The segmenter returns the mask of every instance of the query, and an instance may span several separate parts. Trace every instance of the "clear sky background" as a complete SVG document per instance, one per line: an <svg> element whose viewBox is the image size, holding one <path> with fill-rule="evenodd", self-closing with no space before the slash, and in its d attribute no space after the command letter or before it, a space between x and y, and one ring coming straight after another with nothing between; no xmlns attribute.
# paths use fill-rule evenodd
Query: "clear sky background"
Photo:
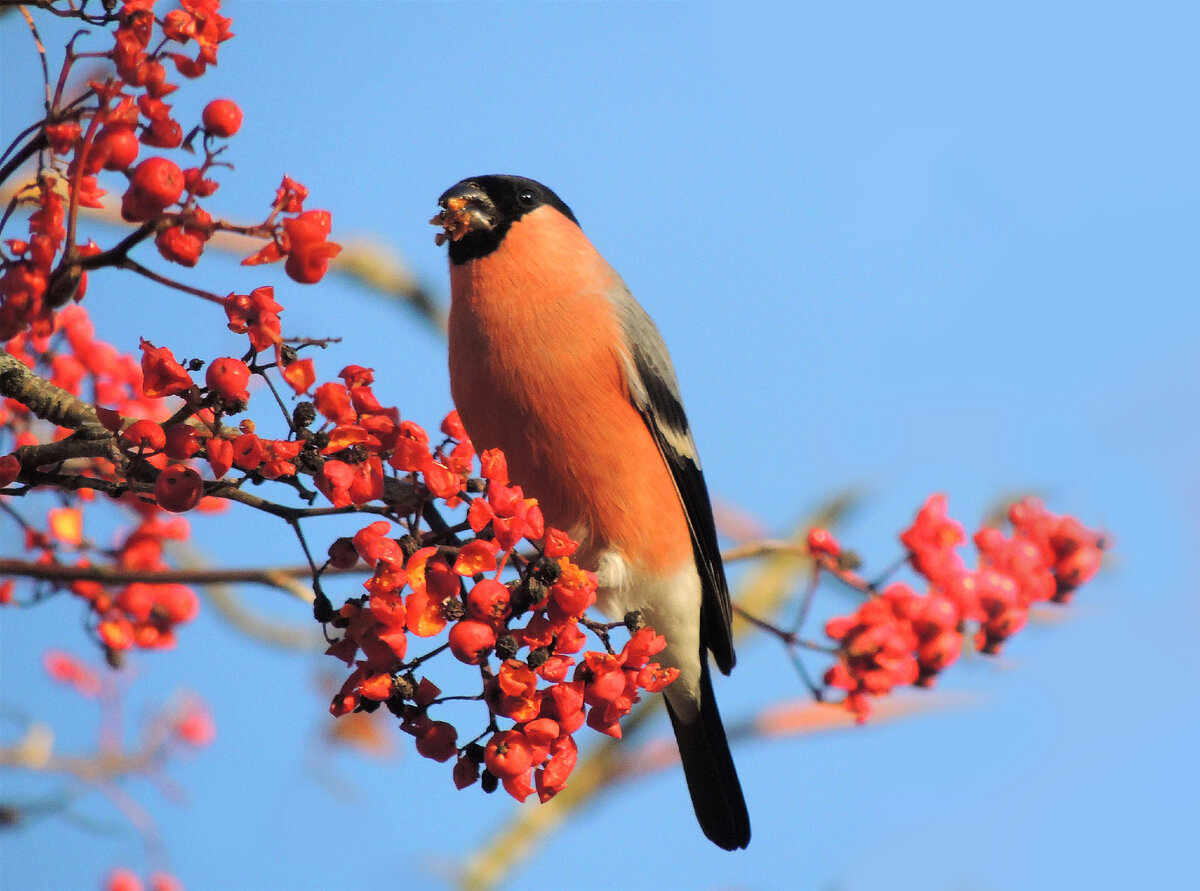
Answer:
<svg viewBox="0 0 1200 891"><path fill-rule="evenodd" d="M211 212L260 219L283 171L310 187L310 206L332 210L336 240L367 234L405 255L422 281L445 298L445 259L427 223L440 192L464 176L520 172L554 187L658 322L672 351L712 491L781 534L826 497L858 485L866 496L841 533L876 567L899 553L894 537L928 493L947 491L955 515L973 525L997 499L1027 490L1115 536L1110 568L1083 592L1064 622L1032 627L998 660L956 666L945 687L977 696L972 705L857 731L741 745L735 751L755 828L749 850L726 855L699 835L679 772L660 773L608 796L549 839L511 879L511 887L1055 889L1173 887L1193 877L1197 794L1197 543L1200 538L1200 222L1197 14L1192 3L1018 3L984 9L949 3L824 5L255 3L230 3L236 39L222 47L219 67L175 95L185 127L210 98L233 96L246 113ZM434 886L517 811L508 797L454 792L447 767L416 757L406 736L392 762L340 754L315 771L311 743L329 718L313 675L338 665L250 643L207 611L170 653L132 660L131 718L182 682L212 702L220 731L216 744L170 771L187 796L174 803L143 782L132 788L161 826L176 871L191 889L377 889ZM343 279L300 288L273 270L207 259L188 280L220 292L277 284L288 333L345 338L317 367L325 376L352 362L375 367L381 401L434 428L449 406L443 342L405 313ZM43 678L39 656L52 645L91 655L75 603L60 600L30 611L0 611L0 717L8 740L28 715L52 724L65 751L94 740L94 710ZM145 868L142 845L105 804L78 807L110 833L48 819L0 835L0 885L6 888L88 889L111 864ZM96 276L87 303L102 334L133 351L139 335L191 355L224 355L243 347L207 306L111 274ZM742 646L738 670L717 687L727 722L803 692L780 651L761 637ZM232 564L297 563L300 554L283 525L252 518L195 521L201 546ZM12 14L0 21L4 141L38 113L40 77L24 23ZM303 627L307 609L259 589L247 598L261 612ZM43 779L0 775L4 799L30 800L54 788ZM44 24L52 50L67 32ZM355 794L331 795L329 773Z"/></svg>

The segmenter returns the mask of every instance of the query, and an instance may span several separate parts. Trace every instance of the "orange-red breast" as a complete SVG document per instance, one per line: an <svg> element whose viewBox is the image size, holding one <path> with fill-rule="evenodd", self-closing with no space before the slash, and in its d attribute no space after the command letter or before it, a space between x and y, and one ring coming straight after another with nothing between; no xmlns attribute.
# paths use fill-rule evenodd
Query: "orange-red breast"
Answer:
<svg viewBox="0 0 1200 891"><path fill-rule="evenodd" d="M731 634L731 606L709 498L670 358L657 327L584 234L571 210L547 187L524 177L491 175L464 180L440 196L448 229L452 301L449 324L451 393L463 424L477 449L500 448L506 455L511 479L539 501L547 524L564 530L582 544L575 558L599 578L598 606L612 618L636 609L669 643L657 658L681 674L664 692L697 818L706 836L725 849L745 848L751 838L748 814L713 693L708 666L708 652L727 675L735 663Z"/></svg>

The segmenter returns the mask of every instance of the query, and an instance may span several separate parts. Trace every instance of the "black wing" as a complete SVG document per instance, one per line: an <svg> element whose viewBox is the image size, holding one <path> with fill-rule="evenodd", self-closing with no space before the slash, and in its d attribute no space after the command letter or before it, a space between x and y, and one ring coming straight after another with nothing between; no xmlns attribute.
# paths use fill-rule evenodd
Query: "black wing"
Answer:
<svg viewBox="0 0 1200 891"><path fill-rule="evenodd" d="M690 531L696 565L703 586L701 641L712 653L717 667L727 675L735 664L731 627L732 611L728 586L720 554L712 507L695 445L682 404L677 379L664 342L655 324L626 289L622 295L615 295L630 349L626 368L631 401L644 419L670 472L684 507Z"/></svg>

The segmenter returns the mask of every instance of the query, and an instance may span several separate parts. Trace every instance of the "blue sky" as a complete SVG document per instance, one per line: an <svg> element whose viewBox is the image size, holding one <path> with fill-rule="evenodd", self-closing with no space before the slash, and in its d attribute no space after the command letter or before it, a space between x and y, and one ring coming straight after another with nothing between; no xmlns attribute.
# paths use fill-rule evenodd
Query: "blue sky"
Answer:
<svg viewBox="0 0 1200 891"><path fill-rule="evenodd" d="M959 665L945 687L977 696L969 706L851 732L747 744L735 750L756 833L749 851L730 856L711 847L694 828L681 775L662 773L607 797L550 839L511 879L511 886L1004 889L1154 887L1189 877L1195 795L1197 580L1200 329L1200 130L1195 113L1197 12L1187 3L1012 5L984 10L948 4L792 5L232 3L235 34L212 73L175 94L184 122L216 96L236 97L246 117L211 212L248 219L263 212L283 171L304 182L343 242L359 233L401 251L423 282L445 296L445 259L427 223L441 191L466 175L521 172L554 187L654 317L671 347L712 491L781 532L830 495L858 485L866 496L841 533L877 567L896 555L894 536L929 492L947 491L955 515L972 524L999 498L1024 490L1115 535L1109 570L1081 594L1067 621L1033 627L997 661ZM172 653L136 660L131 715L183 680L215 705L218 743L171 771L189 797L176 805L145 784L134 788L162 826L175 870L192 889L437 886L452 866L515 814L511 800L453 791L447 770L412 754L384 764L340 754L330 766L357 794L332 797L305 760L326 708L312 678L328 661L267 650L240 637L207 612ZM301 289L272 269L247 270L214 257L188 280L222 292L275 283L291 333L345 338L318 366L326 375L351 362L376 367L380 400L433 427L449 406L443 343L404 314L343 279ZM0 707L7 735L23 710L53 724L65 749L86 745L94 730L89 708L41 678L39 656L48 645L88 651L73 604L0 612ZM110 864L144 864L138 839L46 821L0 836L0 885L17 888L88 888ZM87 302L103 335L131 350L139 337L210 356L241 348L206 306L99 274ZM728 721L803 692L780 653L762 638L742 645L738 670L717 688ZM4 134L23 127L38 108L38 73L23 23L11 14L0 22ZM201 546L236 563L298 560L286 530L249 516L232 526L196 521ZM246 598L264 613L302 627L305 609L258 589ZM5 798L34 797L49 786L0 774ZM115 814L97 803L87 813L118 826Z"/></svg>

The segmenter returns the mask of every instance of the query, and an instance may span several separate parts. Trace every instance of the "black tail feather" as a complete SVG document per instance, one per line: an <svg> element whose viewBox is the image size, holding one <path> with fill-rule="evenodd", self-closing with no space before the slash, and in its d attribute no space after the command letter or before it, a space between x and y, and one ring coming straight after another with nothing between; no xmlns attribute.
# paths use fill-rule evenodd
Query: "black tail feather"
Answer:
<svg viewBox="0 0 1200 891"><path fill-rule="evenodd" d="M699 716L689 723L683 722L667 700L667 708L680 752L685 775L697 819L705 835L718 846L726 850L746 848L750 839L749 816L713 691L707 661L702 653Z"/></svg>

